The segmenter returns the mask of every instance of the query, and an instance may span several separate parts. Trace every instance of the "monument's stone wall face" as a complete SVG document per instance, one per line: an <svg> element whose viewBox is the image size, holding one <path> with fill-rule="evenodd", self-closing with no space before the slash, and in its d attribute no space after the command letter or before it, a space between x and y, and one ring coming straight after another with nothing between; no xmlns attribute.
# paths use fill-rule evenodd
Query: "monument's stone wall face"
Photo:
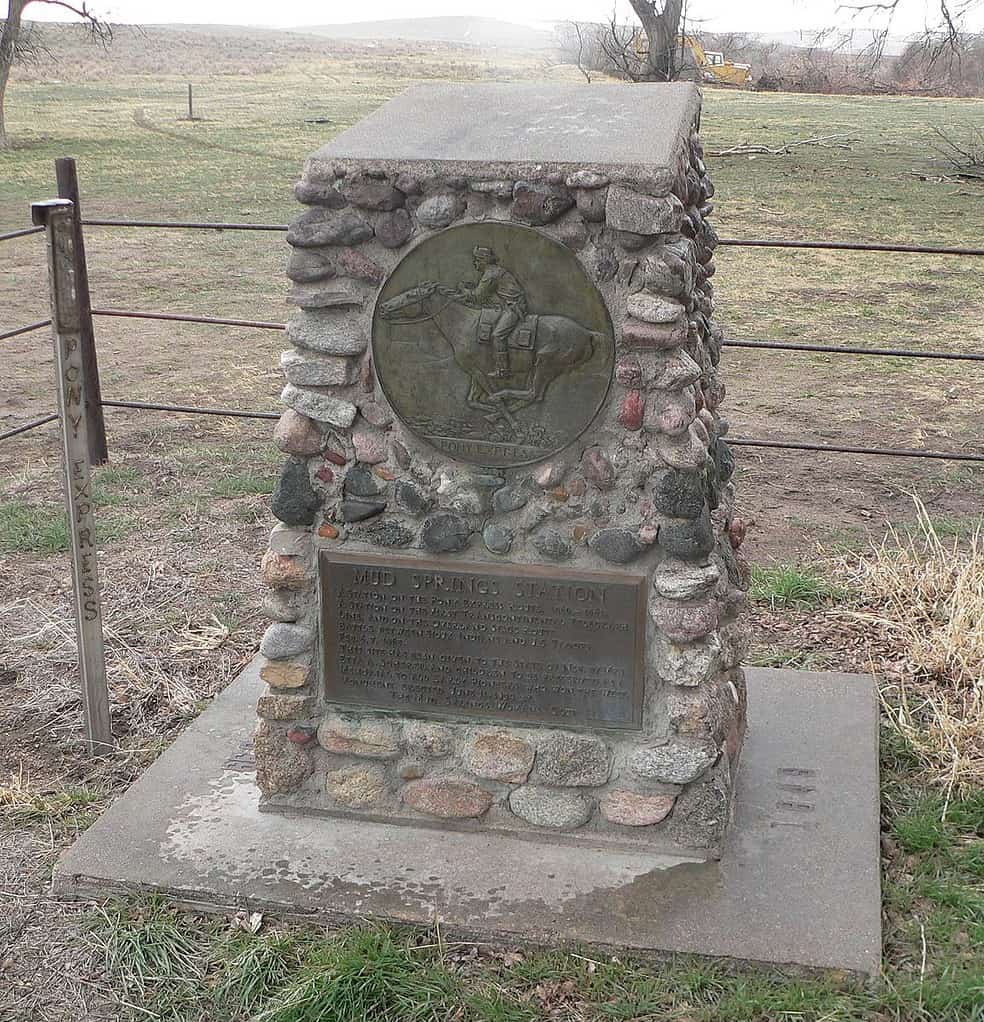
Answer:
<svg viewBox="0 0 984 1022"><path fill-rule="evenodd" d="M262 563L270 624L261 644L267 690L258 703L257 776L267 806L555 833L716 853L727 821L745 714L743 605L747 579L734 512L733 461L720 411L725 389L717 370L723 334L714 321L712 195L698 134L688 127L663 166L313 157L294 193L308 207L289 228L290 347L282 356L285 410L273 437L287 459L272 502L278 520ZM505 356L510 365L495 384L496 323L471 321L457 280L427 278L479 248L489 248L525 297L517 300L494 272L506 305L540 318ZM561 360L543 395L524 398L525 357L545 363L552 349ZM423 359L405 340L452 313L461 316ZM554 655L546 681L530 666L545 646ZM427 644L437 618L449 647ZM542 410L535 429L523 414L538 399ZM510 645L519 635L540 637L519 653ZM439 395L450 387L460 405L448 411ZM549 286L530 282L560 266ZM488 361L475 371L467 360L475 351ZM473 278L489 269L479 254ZM436 425L428 401L442 408Z"/></svg>

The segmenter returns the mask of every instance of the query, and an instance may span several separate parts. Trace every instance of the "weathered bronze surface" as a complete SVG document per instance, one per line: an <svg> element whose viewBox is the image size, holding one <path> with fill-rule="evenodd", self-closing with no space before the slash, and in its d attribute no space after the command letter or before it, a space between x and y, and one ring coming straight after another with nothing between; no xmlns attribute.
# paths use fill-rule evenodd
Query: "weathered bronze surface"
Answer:
<svg viewBox="0 0 984 1022"><path fill-rule="evenodd" d="M641 575L591 572L562 573L543 567L461 564L364 554L347 555L323 551L320 556L325 694L330 702L437 716L446 715L605 728L641 727L645 634L645 581Z"/></svg>
<svg viewBox="0 0 984 1022"><path fill-rule="evenodd" d="M609 389L614 363L614 338L610 319L601 295L571 251L535 230L511 224L487 222L454 226L425 239L403 258L379 291L372 327L373 360L382 389L397 415L413 433L455 459L490 467L528 464L550 456L575 440L594 419Z"/></svg>

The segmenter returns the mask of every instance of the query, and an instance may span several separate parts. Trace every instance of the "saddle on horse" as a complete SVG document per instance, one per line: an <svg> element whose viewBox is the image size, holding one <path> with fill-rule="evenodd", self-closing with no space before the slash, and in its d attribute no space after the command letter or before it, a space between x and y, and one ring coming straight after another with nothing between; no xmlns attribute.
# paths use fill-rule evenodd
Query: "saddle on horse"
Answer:
<svg viewBox="0 0 984 1022"><path fill-rule="evenodd" d="M527 314L522 317L509 335L508 342L508 348L523 350L531 350L535 348L538 321L539 317L535 314ZM486 344L491 343L493 332L502 310L494 307L481 308L477 329L477 339L479 343Z"/></svg>

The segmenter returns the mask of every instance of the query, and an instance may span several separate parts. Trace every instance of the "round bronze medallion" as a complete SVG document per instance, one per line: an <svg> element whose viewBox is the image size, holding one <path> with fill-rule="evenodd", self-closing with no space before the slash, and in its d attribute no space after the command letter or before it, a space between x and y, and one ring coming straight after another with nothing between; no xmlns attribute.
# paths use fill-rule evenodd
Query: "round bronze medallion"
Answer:
<svg viewBox="0 0 984 1022"><path fill-rule="evenodd" d="M545 459L573 442L591 423L605 400L613 374L614 340L611 321L601 295L572 251L533 229L510 224L482 222L452 227L426 238L405 255L380 289L372 321L372 359L383 391L397 416L414 434L454 459L490 467L523 465Z"/></svg>

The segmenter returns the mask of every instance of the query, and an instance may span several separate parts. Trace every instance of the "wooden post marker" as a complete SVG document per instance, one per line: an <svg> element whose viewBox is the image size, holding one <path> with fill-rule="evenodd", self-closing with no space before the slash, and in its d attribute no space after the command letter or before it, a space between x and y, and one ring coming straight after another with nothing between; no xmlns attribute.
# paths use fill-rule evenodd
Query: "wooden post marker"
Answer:
<svg viewBox="0 0 984 1022"><path fill-rule="evenodd" d="M72 204L73 255L75 271L75 287L78 299L80 326L80 352L84 375L85 416L87 421L88 453L90 465L101 465L109 460L97 360L81 216L78 180L75 159L68 157L54 160L59 198L70 200Z"/></svg>
<svg viewBox="0 0 984 1022"><path fill-rule="evenodd" d="M103 639L88 431L80 308L74 245L73 202L66 200L53 200L32 204L33 224L46 227L51 314L57 387L63 447L65 505L71 546L74 602L85 728L91 755L107 754L113 748Z"/></svg>

